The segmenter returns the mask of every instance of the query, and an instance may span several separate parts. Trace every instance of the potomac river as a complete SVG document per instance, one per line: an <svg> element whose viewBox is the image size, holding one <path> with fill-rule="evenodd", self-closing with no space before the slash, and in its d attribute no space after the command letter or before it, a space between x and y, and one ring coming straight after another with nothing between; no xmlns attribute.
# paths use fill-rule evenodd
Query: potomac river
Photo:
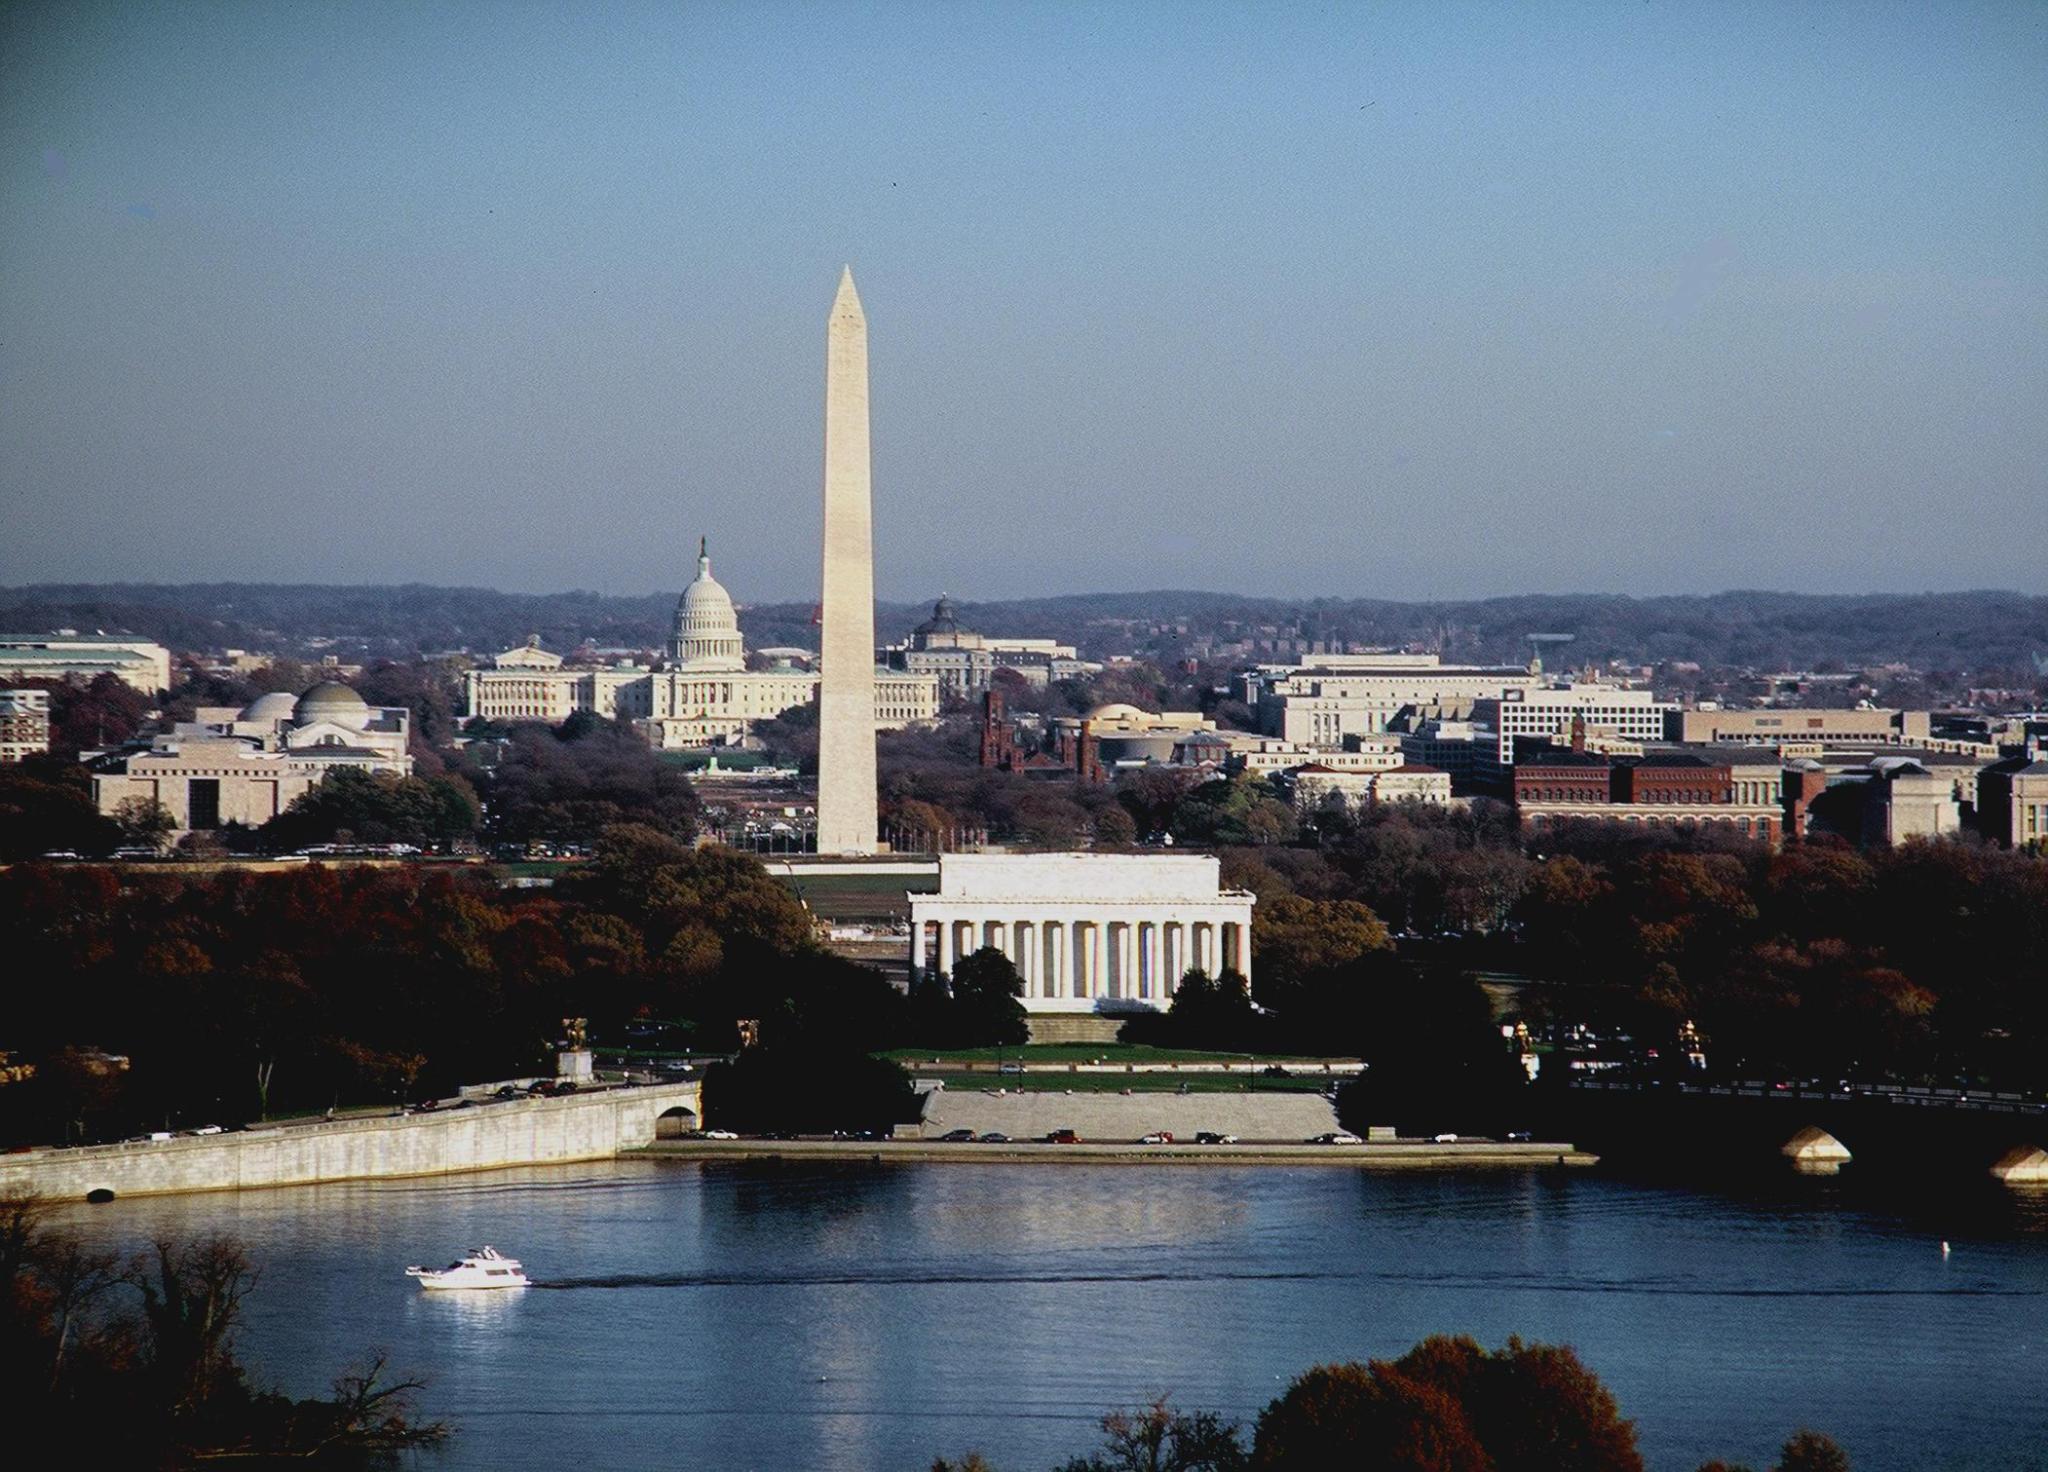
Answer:
<svg viewBox="0 0 2048 1472"><path fill-rule="evenodd" d="M1842 1440L1859 1472L2048 1470L2048 1201L1998 1188L1876 1201L1842 1180L1787 1178L1742 1190L1675 1189L1580 1171L1379 1172L1288 1168L689 1162L641 1159L430 1180L375 1182L65 1207L101 1241L135 1247L157 1232L238 1234L262 1267L239 1344L257 1379L308 1395L370 1345L433 1380L424 1407L459 1427L448 1449L419 1459L424 1469L590 1466L611 1469L903 1469L979 1448L1004 1472L1037 1472L1092 1447L1099 1413L1158 1395L1249 1419L1301 1369L1318 1361L1395 1355L1429 1332L1469 1332L1492 1346L1510 1334L1573 1344L1616 1394L1656 1472L1687 1472L1714 1455L1766 1467L1786 1433L1808 1424ZM487 1241L523 1259L538 1286L503 1295L423 1295L400 1272Z"/></svg>

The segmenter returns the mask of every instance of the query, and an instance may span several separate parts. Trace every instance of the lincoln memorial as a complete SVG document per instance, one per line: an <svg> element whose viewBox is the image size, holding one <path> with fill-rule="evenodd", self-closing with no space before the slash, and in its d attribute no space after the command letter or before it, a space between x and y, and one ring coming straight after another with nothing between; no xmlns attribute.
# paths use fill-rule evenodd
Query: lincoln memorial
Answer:
<svg viewBox="0 0 2048 1472"><path fill-rule="evenodd" d="M1024 981L1023 1006L1032 1013L1077 1013L1165 1009L1185 972L1199 968L1212 976L1231 968L1250 978L1251 892L1222 890L1219 861L1208 855L1015 854L941 856L938 892L910 895L913 975L931 967L950 974L958 959L986 946L999 950L1016 966Z"/></svg>

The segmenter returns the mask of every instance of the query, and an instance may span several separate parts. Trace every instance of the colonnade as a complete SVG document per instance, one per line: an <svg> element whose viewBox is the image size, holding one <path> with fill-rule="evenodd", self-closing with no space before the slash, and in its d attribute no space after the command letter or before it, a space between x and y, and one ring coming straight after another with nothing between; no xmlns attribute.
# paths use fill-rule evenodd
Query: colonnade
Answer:
<svg viewBox="0 0 2048 1472"><path fill-rule="evenodd" d="M1014 913L919 916L913 926L911 962L914 974L930 968L951 974L959 960L984 947L996 949L1011 961L1023 979L1025 1004L1064 1003L1079 1011L1105 1000L1168 1005L1185 972L1197 968L1212 976L1228 968L1250 977L1249 902L1239 906L1214 906L1212 914L1067 916Z"/></svg>

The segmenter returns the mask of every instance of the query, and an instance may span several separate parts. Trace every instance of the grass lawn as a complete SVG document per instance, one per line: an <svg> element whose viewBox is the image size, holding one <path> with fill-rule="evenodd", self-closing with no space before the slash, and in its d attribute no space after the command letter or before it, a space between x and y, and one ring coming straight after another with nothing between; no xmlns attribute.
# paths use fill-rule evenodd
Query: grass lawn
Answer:
<svg viewBox="0 0 2048 1472"><path fill-rule="evenodd" d="M1092 1044L1053 1044L957 1049L897 1049L882 1055L904 1063L935 1058L960 1062L1016 1062L1051 1064L1069 1063L1152 1064L1227 1062L1242 1062L1254 1056L1278 1061L1300 1058L1306 1055L1229 1052L1168 1048L1122 1043L1100 1043Z"/></svg>

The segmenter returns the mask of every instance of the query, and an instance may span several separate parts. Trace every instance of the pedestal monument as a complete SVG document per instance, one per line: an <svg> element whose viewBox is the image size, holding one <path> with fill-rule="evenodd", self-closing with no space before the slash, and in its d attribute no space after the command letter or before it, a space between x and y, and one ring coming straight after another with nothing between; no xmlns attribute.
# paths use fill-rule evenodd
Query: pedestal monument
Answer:
<svg viewBox="0 0 2048 1472"><path fill-rule="evenodd" d="M865 319L849 267L843 273L828 323L824 476L822 613L817 850L820 854L870 855L877 850L877 809L871 470L869 435L867 336Z"/></svg>

